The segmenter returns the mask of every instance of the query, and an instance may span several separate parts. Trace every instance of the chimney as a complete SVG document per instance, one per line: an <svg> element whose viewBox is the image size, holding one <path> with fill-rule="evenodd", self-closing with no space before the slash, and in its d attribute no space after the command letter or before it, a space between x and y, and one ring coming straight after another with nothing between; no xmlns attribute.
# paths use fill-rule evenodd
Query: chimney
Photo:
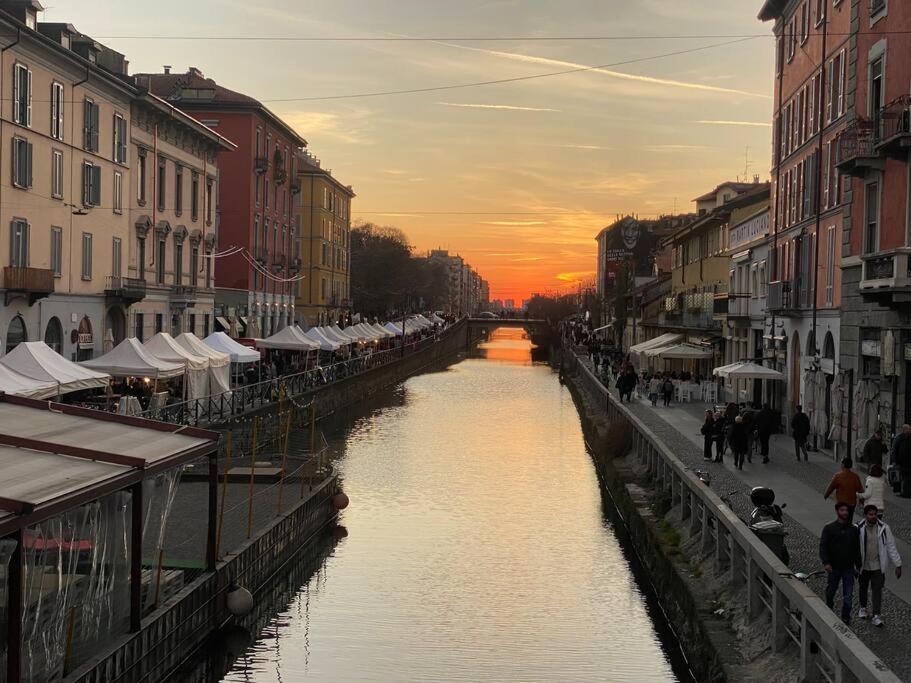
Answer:
<svg viewBox="0 0 911 683"><path fill-rule="evenodd" d="M170 74L171 66L172 65L165 65L163 66L164 74L166 75Z"/></svg>

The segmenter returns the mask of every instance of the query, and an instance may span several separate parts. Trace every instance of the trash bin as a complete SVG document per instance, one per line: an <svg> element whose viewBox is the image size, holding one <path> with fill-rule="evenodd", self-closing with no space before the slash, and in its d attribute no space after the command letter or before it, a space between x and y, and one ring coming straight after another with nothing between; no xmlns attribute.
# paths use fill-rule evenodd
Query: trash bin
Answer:
<svg viewBox="0 0 911 683"><path fill-rule="evenodd" d="M786 564L789 562L789 555L785 546L785 538L786 534L783 524L774 520L766 520L750 525L750 528L765 545L780 559Z"/></svg>

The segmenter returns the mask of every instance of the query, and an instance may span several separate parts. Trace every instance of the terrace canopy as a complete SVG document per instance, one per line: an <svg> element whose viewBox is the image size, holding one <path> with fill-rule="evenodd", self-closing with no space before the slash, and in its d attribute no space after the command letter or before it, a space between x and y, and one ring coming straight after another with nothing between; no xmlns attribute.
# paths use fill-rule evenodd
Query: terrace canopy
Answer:
<svg viewBox="0 0 911 683"><path fill-rule="evenodd" d="M195 354L182 347L169 333L159 332L147 341L143 345L152 355L161 360L177 364L185 364L187 384L186 389L186 398L191 399L203 398L209 394L209 362L207 358Z"/></svg>
<svg viewBox="0 0 911 683"><path fill-rule="evenodd" d="M361 323L354 326L353 331L363 338L373 341L384 339L391 335L384 330L381 330L374 326L365 323Z"/></svg>
<svg viewBox="0 0 911 683"><path fill-rule="evenodd" d="M212 395L222 394L231 391L230 373L231 359L229 354L219 352L208 346L193 333L182 333L175 340L179 345L194 355L205 357L209 362L209 390Z"/></svg>
<svg viewBox="0 0 911 683"><path fill-rule="evenodd" d="M648 356L656 356L663 359L700 360L712 358L714 353L709 349L688 344L679 344L661 348L648 350L644 353Z"/></svg>
<svg viewBox="0 0 911 683"><path fill-rule="evenodd" d="M350 333L346 330L342 330L338 325L332 325L330 328L335 334L345 339L350 342L356 342L363 337L355 334Z"/></svg>
<svg viewBox="0 0 911 683"><path fill-rule="evenodd" d="M257 348L297 351L306 352L317 349L318 345L298 332L294 326L287 326L280 331L266 339L255 340Z"/></svg>
<svg viewBox="0 0 911 683"><path fill-rule="evenodd" d="M318 328L312 328L306 332L300 332L308 339L318 344L321 350L329 352L338 350L341 346L341 344L331 340L321 334Z"/></svg>
<svg viewBox="0 0 911 683"><path fill-rule="evenodd" d="M366 325L371 329L375 330L382 338L387 338L397 336L397 334L387 329L382 325L378 323L371 325Z"/></svg>
<svg viewBox="0 0 911 683"><path fill-rule="evenodd" d="M61 356L42 341L22 342L0 360L0 364L15 372L42 383L50 382L56 385L56 395L77 391L107 387L111 379L109 375L88 369Z"/></svg>
<svg viewBox="0 0 911 683"><path fill-rule="evenodd" d="M353 340L340 333L335 332L331 327L326 326L326 327L317 328L322 336L343 346L353 343Z"/></svg>
<svg viewBox="0 0 911 683"><path fill-rule="evenodd" d="M741 362L717 368L713 372L713 374L731 379L751 379L774 380L784 380L784 375L776 370L750 362Z"/></svg>
<svg viewBox="0 0 911 683"><path fill-rule="evenodd" d="M402 336L402 328L388 321L383 327L389 333L395 336Z"/></svg>
<svg viewBox="0 0 911 683"><path fill-rule="evenodd" d="M166 361L156 357L135 338L127 338L113 349L99 358L80 363L85 367L117 377L138 377L154 379L169 379L181 376L185 373L185 365Z"/></svg>
<svg viewBox="0 0 911 683"><path fill-rule="evenodd" d="M223 332L214 332L203 340L205 344L216 351L230 355L232 363L250 363L259 361L261 357L257 351L241 344L236 341Z"/></svg>
<svg viewBox="0 0 911 683"><path fill-rule="evenodd" d="M29 378L10 369L4 365L0 364L0 393L35 398L48 398L57 395L57 384L52 382L45 382Z"/></svg>

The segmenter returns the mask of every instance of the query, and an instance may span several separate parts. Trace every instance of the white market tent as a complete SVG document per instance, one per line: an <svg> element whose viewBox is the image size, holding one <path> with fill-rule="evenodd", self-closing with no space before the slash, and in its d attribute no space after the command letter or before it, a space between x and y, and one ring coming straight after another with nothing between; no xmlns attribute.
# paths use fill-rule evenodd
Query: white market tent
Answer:
<svg viewBox="0 0 911 683"><path fill-rule="evenodd" d="M359 341L359 337L356 335L349 334L346 330L342 330L339 326L334 324L330 328L336 335L350 342L355 342Z"/></svg>
<svg viewBox="0 0 911 683"><path fill-rule="evenodd" d="M194 333L182 333L175 340L180 346L195 355L207 358L209 362L209 376L210 394L217 395L230 392L231 388L230 375L231 357L227 354L216 351L204 343Z"/></svg>
<svg viewBox="0 0 911 683"><path fill-rule="evenodd" d="M318 328L312 328L306 332L301 332L310 340L318 344L320 349L324 351L335 351L339 349L341 345L337 342L331 340L321 334Z"/></svg>
<svg viewBox="0 0 911 683"><path fill-rule="evenodd" d="M731 379L752 379L775 380L784 380L784 375L776 370L750 362L740 362L714 369L713 374Z"/></svg>
<svg viewBox="0 0 911 683"><path fill-rule="evenodd" d="M376 337L375 332L372 336L367 334L358 326L348 326L343 332L348 338L357 341L371 341Z"/></svg>
<svg viewBox="0 0 911 683"><path fill-rule="evenodd" d="M395 336L402 336L402 328L388 321L383 327L388 332Z"/></svg>
<svg viewBox="0 0 911 683"><path fill-rule="evenodd" d="M652 339L632 346L628 350L630 354L639 354L651 349L661 347L667 347L678 342L682 339L682 335L674 333L666 333Z"/></svg>
<svg viewBox="0 0 911 683"><path fill-rule="evenodd" d="M431 322L421 314L418 314L412 319L416 322L423 328L431 327L434 324Z"/></svg>
<svg viewBox="0 0 911 683"><path fill-rule="evenodd" d="M223 332L214 332L204 339L203 343L216 351L227 354L230 356L232 362L239 363L250 363L259 361L261 357L257 351L241 344L236 341Z"/></svg>
<svg viewBox="0 0 911 683"><path fill-rule="evenodd" d="M142 344L146 350L158 359L172 363L185 365L186 371L186 384L185 391L187 399L199 399L209 395L209 362L207 358L195 354L180 346L169 333L159 332Z"/></svg>
<svg viewBox="0 0 911 683"><path fill-rule="evenodd" d="M431 316L430 320L436 324L442 325L446 322L435 313Z"/></svg>
<svg viewBox="0 0 911 683"><path fill-rule="evenodd" d="M185 371L185 365L162 360L156 357L134 338L127 338L112 350L98 358L82 362L81 365L100 372L104 372L117 377L141 377L153 379L167 379L183 375Z"/></svg>
<svg viewBox="0 0 911 683"><path fill-rule="evenodd" d="M24 397L42 399L57 396L58 383L35 380L15 372L4 365L0 363L0 392Z"/></svg>
<svg viewBox="0 0 911 683"><path fill-rule="evenodd" d="M647 356L655 355L662 359L700 360L705 359L712 358L714 354L710 349L689 344L680 344L658 349L648 350L645 352Z"/></svg>
<svg viewBox="0 0 911 683"><path fill-rule="evenodd" d="M389 332L376 326L365 323L360 323L352 328L357 332L358 332L365 338L372 341L384 339L392 335Z"/></svg>
<svg viewBox="0 0 911 683"><path fill-rule="evenodd" d="M292 326L288 326L268 338L255 340L257 348L261 348L307 352L319 348L314 342L298 333L298 331Z"/></svg>
<svg viewBox="0 0 911 683"><path fill-rule="evenodd" d="M387 338L397 336L396 333L389 330L379 323L376 323L372 325L368 325L369 328L374 330L383 338Z"/></svg>
<svg viewBox="0 0 911 683"><path fill-rule="evenodd" d="M333 341L343 346L351 344L354 341L340 333L336 333L331 327L327 326L325 327L318 328L321 335L332 341Z"/></svg>
<svg viewBox="0 0 911 683"><path fill-rule="evenodd" d="M64 358L42 341L22 342L0 360L1 364L19 374L41 383L51 382L56 385L56 395L82 390L108 387L111 377L106 374L90 370Z"/></svg>

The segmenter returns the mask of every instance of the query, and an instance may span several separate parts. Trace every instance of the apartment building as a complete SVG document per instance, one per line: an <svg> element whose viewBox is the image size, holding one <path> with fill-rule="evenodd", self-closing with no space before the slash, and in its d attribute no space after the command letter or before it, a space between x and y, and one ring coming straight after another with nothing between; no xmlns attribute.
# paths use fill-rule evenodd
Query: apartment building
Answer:
<svg viewBox="0 0 911 683"><path fill-rule="evenodd" d="M351 295L350 288L350 217L351 203L355 195L351 187L343 184L332 175L331 171L323 167L320 160L304 150L298 152L297 176L300 216L295 225L295 243L297 250L294 256L303 277L297 285L296 296L296 319L311 326L343 321L349 316Z"/></svg>
<svg viewBox="0 0 911 683"><path fill-rule="evenodd" d="M911 300L911 186L909 171L909 153L911 138L911 5L895 0L876 0L852 4L855 15L847 45L848 65L845 94L847 125L837 140L837 166L844 175L844 233L839 243L841 255L841 341L838 360L843 371L853 370L852 379L864 396L873 397L873 407L862 420L855 421L855 443L861 443L879 423L891 434L911 418L911 327L907 314Z"/></svg>
<svg viewBox="0 0 911 683"><path fill-rule="evenodd" d="M461 315L465 309L467 302L463 297L464 291L463 283L465 263L460 256L452 255L446 250L437 249L430 252L429 259L444 262L448 270L447 289L444 299L448 302L444 308L446 314Z"/></svg>
<svg viewBox="0 0 911 683"><path fill-rule="evenodd" d="M38 24L37 13L43 8L36 0L0 2L0 169L0 224L10 227L9 239L0 240L4 305L0 312L1 351L6 352L21 341L43 340L63 355L74 360L86 360L126 335L127 302L112 293L111 282L125 271L125 246L129 238L129 207L124 188L129 186L130 164L128 137L133 89L126 76L126 59L65 24Z"/></svg>
<svg viewBox="0 0 911 683"><path fill-rule="evenodd" d="M216 309L237 326L238 334L249 337L267 337L293 321L297 284L303 276L294 263L294 232L301 205L295 165L300 151L307 143L299 134L256 99L224 87L192 66L186 73L171 73L169 67L162 73L136 75L137 84L198 120L235 144L235 151L222 150L219 155L220 174L216 204L219 215L218 247L221 252L238 246L236 253L216 259Z"/></svg>
<svg viewBox="0 0 911 683"><path fill-rule="evenodd" d="M129 335L142 340L163 331L175 336L187 331L203 337L214 331L215 307L214 253L217 241L216 198L219 154L233 152L236 146L213 130L147 91L133 99L130 132L130 155L133 160L133 185L127 188L130 221L129 258L126 276L115 275L110 288L122 301L136 301L130 308Z"/></svg>
<svg viewBox="0 0 911 683"><path fill-rule="evenodd" d="M778 383L781 388L778 405L787 418L795 405L804 402L806 372L824 372L827 381L812 383L818 387L832 382L835 356L839 343L839 310L841 302L841 245L845 199L841 170L837 165L837 139L845 127L849 88L848 66L851 61L852 12L865 3L841 0L765 0L758 17L763 21L773 21L777 44L775 72L772 172L772 220L770 246L772 254L767 301L769 316L767 355L775 368L785 373L789 381ZM834 362L822 364L823 357Z"/></svg>

